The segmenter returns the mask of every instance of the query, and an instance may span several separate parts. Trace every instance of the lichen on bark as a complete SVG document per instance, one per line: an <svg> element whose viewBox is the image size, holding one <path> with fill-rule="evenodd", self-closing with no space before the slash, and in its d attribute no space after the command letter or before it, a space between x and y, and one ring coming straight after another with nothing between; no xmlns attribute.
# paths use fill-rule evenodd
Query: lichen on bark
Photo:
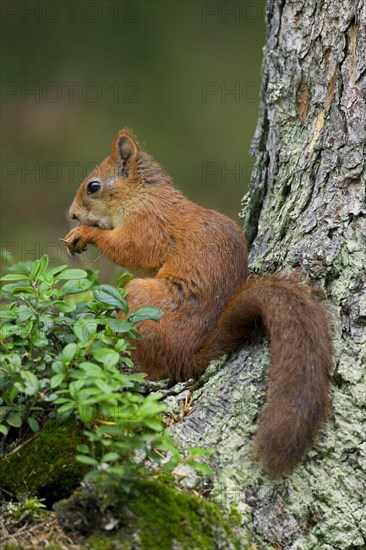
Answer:
<svg viewBox="0 0 366 550"><path fill-rule="evenodd" d="M366 9L364 1L344 0L267 0L266 13L267 39L262 70L262 90L258 125L251 148L257 159L250 188L243 202L244 230L252 244L250 258L252 270L262 272L299 270L305 280L312 280L324 289L329 301L334 327L335 362L332 393L332 412L319 440L292 475L272 481L251 460L250 443L263 399L269 362L267 341L254 342L228 361L194 396L192 413L172 428L181 443L213 448L214 452L208 462L215 472L212 495L225 505L236 504L244 523L262 544L279 545L285 549L333 549L364 548L366 544L365 488L366 484L366 367L366 288L365 279L366 251L365 220L366 68Z"/></svg>

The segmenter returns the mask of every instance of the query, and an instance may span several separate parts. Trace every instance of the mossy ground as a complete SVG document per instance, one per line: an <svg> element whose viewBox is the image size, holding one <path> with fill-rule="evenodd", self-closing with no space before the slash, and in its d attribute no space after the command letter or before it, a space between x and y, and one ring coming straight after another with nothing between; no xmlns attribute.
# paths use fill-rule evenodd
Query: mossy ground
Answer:
<svg viewBox="0 0 366 550"><path fill-rule="evenodd" d="M216 506L191 495L179 492L172 488L166 487L157 483L146 482L139 485L140 496L136 496L127 503L138 519L136 525L140 534L142 548L171 548L174 540L178 541L186 548L214 548L219 539L225 540L229 543L234 541L229 525L223 519L221 514Z"/></svg>
<svg viewBox="0 0 366 550"><path fill-rule="evenodd" d="M45 499L46 504L50 505L54 502L70 495L80 482L85 474L87 467L75 461L76 447L82 440L82 431L72 419L61 424L56 422L49 422L34 438L20 445L0 461L0 488L16 498L25 495L30 495Z"/></svg>
<svg viewBox="0 0 366 550"><path fill-rule="evenodd" d="M82 541L78 539L84 549L122 549L163 550L196 548L202 550L220 548L231 549L240 548L233 532L233 526L225 519L217 506L191 494L181 492L158 481L143 481L138 483L127 493L119 491L115 493L112 505L108 505L103 511L99 509L95 496L77 492L69 500L57 504L56 508L60 523L67 533L76 526L75 518L79 518L78 524L85 534L85 526L89 523L90 529L97 529ZM111 534L107 533L108 523L117 525Z"/></svg>
<svg viewBox="0 0 366 550"><path fill-rule="evenodd" d="M172 477L151 481L140 481L130 486L128 491L116 490L108 496L101 488L97 494L91 485L84 490L76 490L84 476L87 467L75 461L76 447L82 440L82 431L72 419L64 423L50 422L34 437L18 446L0 461L0 490L16 499L21 499L27 495L44 499L49 508L56 502L57 517L46 511L43 519L27 519L28 528L26 532L34 530L41 548L45 532L57 549L59 538L63 549L63 538L67 536L73 548L97 549L140 549L145 550L184 549L239 548L233 530L234 521L227 521L217 506L199 497L176 489ZM10 518L11 530L5 525L7 548L21 548L24 541L24 521L18 529L16 520ZM50 520L54 536L49 536Z"/></svg>

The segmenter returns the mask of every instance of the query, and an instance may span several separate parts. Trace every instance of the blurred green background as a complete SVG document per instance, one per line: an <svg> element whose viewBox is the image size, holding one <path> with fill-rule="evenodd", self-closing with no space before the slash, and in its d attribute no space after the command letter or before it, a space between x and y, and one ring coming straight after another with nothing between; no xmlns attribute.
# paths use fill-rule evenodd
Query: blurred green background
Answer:
<svg viewBox="0 0 366 550"><path fill-rule="evenodd" d="M32 260L47 252L54 263L66 262L66 255L57 240L71 228L67 211L79 183L91 167L109 154L114 134L125 125L133 129L140 142L174 178L176 184L194 201L219 210L236 219L253 164L248 152L257 119L261 59L264 42L264 0L222 1L89 1L3 1L1 5L2 35L1 73L2 77L1 157L2 170L1 193L1 245L13 254L16 260ZM103 279L111 276L111 267L102 262ZM89 252L88 261L94 260Z"/></svg>

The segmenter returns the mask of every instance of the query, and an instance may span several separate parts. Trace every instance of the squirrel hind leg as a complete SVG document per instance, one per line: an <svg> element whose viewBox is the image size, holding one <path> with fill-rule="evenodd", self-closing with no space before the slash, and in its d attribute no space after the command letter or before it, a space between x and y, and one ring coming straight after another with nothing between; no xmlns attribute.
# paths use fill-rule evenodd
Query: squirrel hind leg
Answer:
<svg viewBox="0 0 366 550"><path fill-rule="evenodd" d="M196 326L192 319L187 323L187 315L181 311L179 304L174 301L174 296L163 280L148 278L146 279L134 279L126 285L129 311L133 312L143 306L152 306L160 310L163 314L159 322L147 320L136 325L141 338L134 343L135 347L131 355L134 362L139 365L141 371L147 373L148 379L155 380L168 378L172 384L190 378L193 370L195 341L197 331ZM118 315L121 319L127 317L120 311Z"/></svg>

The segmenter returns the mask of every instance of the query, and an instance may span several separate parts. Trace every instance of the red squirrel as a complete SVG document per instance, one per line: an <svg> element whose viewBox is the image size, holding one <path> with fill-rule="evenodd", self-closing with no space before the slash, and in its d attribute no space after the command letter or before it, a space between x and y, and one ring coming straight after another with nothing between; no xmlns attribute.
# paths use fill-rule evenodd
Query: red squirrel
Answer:
<svg viewBox="0 0 366 550"><path fill-rule="evenodd" d="M326 307L319 299L315 290L290 277L275 275L258 277L248 276L247 242L239 225L221 213L198 206L174 187L171 179L151 156L142 150L132 132L125 128L114 137L111 154L97 166L81 184L70 208L70 217L80 223L64 239L70 253L82 253L90 242L108 258L139 276L127 284L127 301L131 312L144 305L154 306L162 311L163 315L159 323L147 321L138 325L142 340L137 342L131 357L151 379L169 378L174 382L200 377L212 360L234 350L247 341L253 328L261 324L269 331L271 363L266 400L253 445L255 455L269 472L275 475L291 472L313 442L326 415L329 404L330 374L332 363L332 348Z"/></svg>

